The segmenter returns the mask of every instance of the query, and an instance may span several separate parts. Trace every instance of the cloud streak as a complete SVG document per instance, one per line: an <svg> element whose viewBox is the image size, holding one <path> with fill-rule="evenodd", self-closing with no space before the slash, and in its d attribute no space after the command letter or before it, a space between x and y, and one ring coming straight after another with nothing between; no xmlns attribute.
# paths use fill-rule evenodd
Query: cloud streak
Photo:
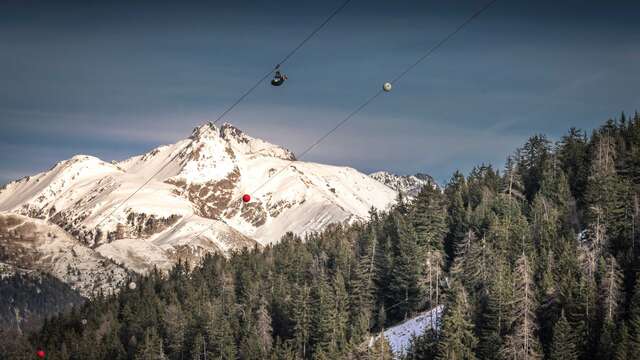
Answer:
<svg viewBox="0 0 640 360"><path fill-rule="evenodd" d="M0 1L0 123L0 180L34 173L76 153L87 153L107 160L121 159L188 136L192 128L216 117L340 2L257 2L253 1L209 2L118 1L94 3L61 0L54 4L40 1ZM571 0L563 2L543 1L500 2L394 87L394 91L378 99L308 156L312 160L352 166L364 171L387 169L401 173L428 172L442 181L455 169L467 170L484 161L500 166L506 155L533 133L545 133L557 139L571 126L590 129L623 110L632 111L640 107L640 63L636 47L640 37L640 2L623 0L612 4ZM284 66L291 78L282 89L261 86L224 119L253 135L300 152L454 27L481 3L476 0L450 2L412 1L400 3L376 0L350 5Z"/></svg>

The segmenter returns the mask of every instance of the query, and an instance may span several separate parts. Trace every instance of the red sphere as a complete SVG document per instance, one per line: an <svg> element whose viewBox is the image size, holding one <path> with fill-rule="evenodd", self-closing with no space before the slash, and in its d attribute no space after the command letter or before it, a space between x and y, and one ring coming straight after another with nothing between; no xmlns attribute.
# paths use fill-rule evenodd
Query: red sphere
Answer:
<svg viewBox="0 0 640 360"><path fill-rule="evenodd" d="M36 353L37 356L42 359L43 358L45 358L45 352L42 350L38 350Z"/></svg>
<svg viewBox="0 0 640 360"><path fill-rule="evenodd" d="M244 194L242 198L242 201L246 203L250 201L251 200L251 196L247 194Z"/></svg>

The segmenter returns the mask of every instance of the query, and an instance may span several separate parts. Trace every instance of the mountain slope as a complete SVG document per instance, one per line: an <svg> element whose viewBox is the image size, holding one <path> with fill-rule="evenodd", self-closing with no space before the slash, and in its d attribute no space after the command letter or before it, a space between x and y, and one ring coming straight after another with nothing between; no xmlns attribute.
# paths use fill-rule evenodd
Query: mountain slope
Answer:
<svg viewBox="0 0 640 360"><path fill-rule="evenodd" d="M5 213L0 213L0 261L6 265L2 270L2 276L7 276L11 274L10 269L14 268L50 274L56 278L68 284L85 296L89 296L98 291L106 293L111 293L115 287L122 283L127 275L126 270L105 258L93 250L85 246L57 226L38 219L33 219L21 215Z"/></svg>
<svg viewBox="0 0 640 360"><path fill-rule="evenodd" d="M351 168L296 161L294 154L283 148L249 136L229 124L218 126L206 124L195 129L190 138L173 144L159 147L149 152L120 162L108 163L91 156L80 155L59 163L48 171L7 184L0 192L0 211L11 212L44 220L59 226L88 247L136 271L143 272L154 266L166 268L179 258L194 260L211 251L227 252L250 246L260 246L275 242L287 231L298 233L320 230L329 223L365 219L371 206L383 210L395 200L396 191ZM121 207L125 199L153 176L147 185ZM245 193L250 193L252 201L244 204L240 198Z"/></svg>
<svg viewBox="0 0 640 360"><path fill-rule="evenodd" d="M64 282L48 274L36 271L26 271L4 263L0 263L0 310L0 330L13 329L20 333L24 331L35 330L40 326L45 318L84 303L86 299Z"/></svg>

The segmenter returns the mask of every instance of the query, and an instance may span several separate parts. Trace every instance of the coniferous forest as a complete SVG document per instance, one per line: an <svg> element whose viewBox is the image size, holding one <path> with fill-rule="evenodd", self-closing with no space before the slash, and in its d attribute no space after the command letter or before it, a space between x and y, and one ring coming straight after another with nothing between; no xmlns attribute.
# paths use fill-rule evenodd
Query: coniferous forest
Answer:
<svg viewBox="0 0 640 360"><path fill-rule="evenodd" d="M640 114L629 117L622 115L588 134L573 127L555 143L542 135L533 136L507 158L504 170L481 164L466 175L456 171L443 188L426 185L415 199L400 199L395 207L385 212L372 209L368 222L332 225L326 231L301 237L287 233L277 245L234 253L229 257L209 255L194 269L181 262L166 274L157 271L135 279L136 289L122 288L118 295L101 295L59 316L47 319L40 331L19 336L14 333L0 334L0 357L6 359L32 359L36 349L46 349L48 359L391 359L389 344L383 340L369 342L370 336L428 309L445 306L437 328L414 339L405 359L549 359L553 360L640 359L640 251L636 226L640 211Z"/></svg>

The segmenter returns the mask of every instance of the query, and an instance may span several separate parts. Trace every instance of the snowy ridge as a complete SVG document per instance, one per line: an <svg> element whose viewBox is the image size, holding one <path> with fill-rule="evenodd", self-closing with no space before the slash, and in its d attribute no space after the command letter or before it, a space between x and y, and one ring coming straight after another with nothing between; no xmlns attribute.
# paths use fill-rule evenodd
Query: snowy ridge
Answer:
<svg viewBox="0 0 640 360"><path fill-rule="evenodd" d="M109 163L90 156L80 155L59 163L48 171L10 183L0 191L0 210L39 219L44 223L57 225L88 249L138 272L144 272L156 266L165 270L180 258L195 262L207 252L227 253L246 247L260 246L276 242L287 230L300 234L321 230L329 223L367 219L369 208L387 209L395 200L397 192L385 185L351 168L296 161L293 153L279 146L251 137L229 124L218 127L209 123L196 128L189 138L119 162ZM152 180L123 206L118 206L152 176ZM251 195L252 201L244 204L240 199L245 192Z"/></svg>
<svg viewBox="0 0 640 360"><path fill-rule="evenodd" d="M410 198L414 198L424 186L429 185L436 187L438 186L434 179L430 176L425 174L419 173L415 175L403 176L398 175L385 171L380 171L369 174L370 177L378 181Z"/></svg>
<svg viewBox="0 0 640 360"><path fill-rule="evenodd" d="M440 317L442 316L443 306L441 305L433 309L422 313L414 317L384 331L384 335L391 347L393 353L396 358L400 358L408 349L411 343L412 338L422 335L428 328L435 329L437 328ZM373 345L380 335L370 338L369 347L373 346Z"/></svg>

